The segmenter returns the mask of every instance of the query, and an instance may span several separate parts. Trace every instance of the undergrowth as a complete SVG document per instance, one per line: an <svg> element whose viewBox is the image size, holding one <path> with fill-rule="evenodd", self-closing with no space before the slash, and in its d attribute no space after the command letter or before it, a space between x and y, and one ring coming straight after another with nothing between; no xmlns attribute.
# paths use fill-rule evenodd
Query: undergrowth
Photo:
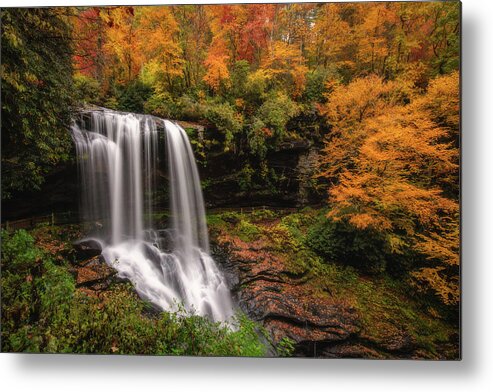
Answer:
<svg viewBox="0 0 493 392"><path fill-rule="evenodd" d="M130 284L118 284L104 292L99 298L90 297L77 289L67 262L54 257L44 250L37 247L32 236L23 229L13 233L2 230L2 352L19 352L78 353L228 356L262 356L266 354L266 349L258 334L258 326L242 314L238 314L233 321L237 328L232 329L224 325L190 313L161 313L149 315L148 305L135 294Z"/></svg>

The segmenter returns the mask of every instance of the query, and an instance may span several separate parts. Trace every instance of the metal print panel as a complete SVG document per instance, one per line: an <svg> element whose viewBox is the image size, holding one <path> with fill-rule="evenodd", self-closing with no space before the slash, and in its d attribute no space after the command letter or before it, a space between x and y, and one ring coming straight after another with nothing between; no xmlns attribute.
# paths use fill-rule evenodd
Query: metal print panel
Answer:
<svg viewBox="0 0 493 392"><path fill-rule="evenodd" d="M377 2L28 8L1 9L2 120L1 351L55 353L456 360L460 358L460 165L460 2Z"/></svg>

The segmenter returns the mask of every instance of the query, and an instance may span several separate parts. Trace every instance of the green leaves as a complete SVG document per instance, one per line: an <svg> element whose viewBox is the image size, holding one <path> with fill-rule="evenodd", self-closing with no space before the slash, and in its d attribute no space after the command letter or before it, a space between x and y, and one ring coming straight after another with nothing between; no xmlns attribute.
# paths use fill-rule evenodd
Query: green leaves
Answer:
<svg viewBox="0 0 493 392"><path fill-rule="evenodd" d="M70 111L73 101L70 28L63 8L44 8L34 9L2 9L2 199L10 198L19 191L38 189L44 181L44 177L58 163L67 159L67 152L71 147L71 141L67 130L70 120Z"/></svg>
<svg viewBox="0 0 493 392"><path fill-rule="evenodd" d="M233 145L233 139L235 134L242 130L243 119L241 114L237 113L231 105L227 103L222 103L215 105L210 105L206 111L205 116L220 132L224 134L225 142L224 140L225 151L228 151Z"/></svg>

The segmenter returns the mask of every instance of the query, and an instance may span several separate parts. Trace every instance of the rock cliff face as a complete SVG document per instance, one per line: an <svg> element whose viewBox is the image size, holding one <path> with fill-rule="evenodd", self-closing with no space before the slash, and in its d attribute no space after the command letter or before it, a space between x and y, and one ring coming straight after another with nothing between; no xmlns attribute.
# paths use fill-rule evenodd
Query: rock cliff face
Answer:
<svg viewBox="0 0 493 392"><path fill-rule="evenodd" d="M291 207L320 202L325 195L316 194L312 185L312 176L315 170L316 148L310 145L309 141L287 141L279 146L277 150L269 153L266 157L266 174L264 178L260 178L262 169L257 168L258 163L251 163L251 173L245 173L245 167L250 164L246 157L240 158L235 154L219 152L206 154L206 161L199 162L200 175L204 183L204 199L209 207L233 207L266 205L276 207Z"/></svg>
<svg viewBox="0 0 493 392"><path fill-rule="evenodd" d="M242 171L248 163L245 156L240 156L236 153L223 152L221 147L202 152L198 146L204 142L205 127L199 124L180 122L182 126L193 132L192 142L203 186L204 197L207 207L235 207L267 205L277 207L290 207L319 202L326 195L316 194L311 184L317 149L304 140L286 141L280 144L277 150L269 153L266 158L269 174L263 179L258 178L258 169L253 165L252 183L246 187L241 185ZM77 167L74 148L72 161L61 164L53 172L48 175L40 190L33 190L19 193L11 199L2 201L2 221L13 220L56 212L77 211L80 192ZM156 195L156 209L166 209L168 205L168 195L166 186L162 186L161 194ZM160 167L158 175L164 185L167 180L164 167ZM167 160L162 159L162 166Z"/></svg>
<svg viewBox="0 0 493 392"><path fill-rule="evenodd" d="M280 255L276 255L271 252L267 243L261 241L245 242L238 238L223 233L213 239L214 257L220 262L229 278L230 285L240 307L253 319L261 323L269 333L275 346L286 336L295 342L295 356L338 358L427 358L428 354L420 351L413 338L402 329L384 327L377 337L367 334L362 324L361 316L357 310L340 298L330 295L319 295L314 292L305 275L295 275L286 268L286 260Z"/></svg>
<svg viewBox="0 0 493 392"><path fill-rule="evenodd" d="M40 190L32 190L18 193L8 200L2 200L2 222L9 220L13 220L59 212L74 211L78 211L78 196L79 192L76 163L73 161L62 164L53 171L46 179Z"/></svg>

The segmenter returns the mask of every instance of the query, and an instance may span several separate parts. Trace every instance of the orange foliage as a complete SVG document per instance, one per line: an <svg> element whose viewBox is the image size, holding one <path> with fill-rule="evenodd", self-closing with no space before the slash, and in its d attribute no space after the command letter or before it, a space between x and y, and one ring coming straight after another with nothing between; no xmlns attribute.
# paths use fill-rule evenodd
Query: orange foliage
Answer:
<svg viewBox="0 0 493 392"><path fill-rule="evenodd" d="M458 193L450 194L449 185L458 183L458 151L451 141L451 132L458 132L458 128L442 126L454 123L457 108L454 100L458 95L457 74L437 78L430 86L429 93L416 97L406 106L401 99L401 91L395 82L386 82L375 76L355 80L347 86L337 85L328 96L328 102L321 110L333 125L333 134L326 142L320 175L330 180L335 184L329 189L330 217L336 220L345 220L358 229L370 228L388 235L390 249L399 254L403 248L414 248L439 265L416 272L416 276L431 282L444 282L436 277L445 265L458 266ZM432 287L437 294L450 296L454 284L451 279L449 287ZM451 105L440 105L440 111L435 110L438 97ZM430 274L433 269L434 273L432 280Z"/></svg>
<svg viewBox="0 0 493 392"><path fill-rule="evenodd" d="M392 37L388 32L388 25L392 26L396 24L398 19L396 12L399 5L395 3L386 2L374 3L357 4L362 18L362 23L355 28L355 37L358 43L358 63L369 65L370 73L385 67L385 62L391 51Z"/></svg>
<svg viewBox="0 0 493 392"><path fill-rule="evenodd" d="M183 63L181 56L181 49L177 40L178 30L178 25L174 18L170 7L150 7L140 7L138 16L139 20L138 33L138 49L143 55L147 62L153 61L158 64L169 84L171 85L171 78L183 75L182 67Z"/></svg>
<svg viewBox="0 0 493 392"><path fill-rule="evenodd" d="M222 83L228 84L229 76L228 62L230 58L230 56L226 54L226 42L220 37L215 37L213 41L204 63L206 69L206 73L203 79L206 83L213 91L217 92Z"/></svg>
<svg viewBox="0 0 493 392"><path fill-rule="evenodd" d="M354 43L352 38L349 24L340 17L341 4L327 4L322 7L317 15L316 22L311 35L308 48L317 64L321 64L327 66L332 62L339 63L344 62L342 55L344 48Z"/></svg>
<svg viewBox="0 0 493 392"><path fill-rule="evenodd" d="M305 59L300 51L296 46L280 41L273 44L269 55L265 57L261 66L265 73L270 78L274 78L282 81L287 79L293 84L292 95L296 97L300 96L304 90L308 68L305 63Z"/></svg>
<svg viewBox="0 0 493 392"><path fill-rule="evenodd" d="M116 79L130 81L139 73L142 63L142 56L140 55L137 31L137 25L135 17L134 7L113 7L109 8L101 8L100 18L106 23L106 41L104 47L109 57L108 61L111 65L106 67L106 71L116 76Z"/></svg>
<svg viewBox="0 0 493 392"><path fill-rule="evenodd" d="M97 7L93 8L89 8L80 12L77 16L73 18L73 27L75 40L77 44L75 47L74 62L76 71L84 75L93 77L99 80L102 79L103 56L102 49L102 42L104 38L104 25L100 16L100 9Z"/></svg>
<svg viewBox="0 0 493 392"><path fill-rule="evenodd" d="M431 75L449 72L458 57L456 52L458 28L457 18L458 10L457 3L366 3L338 4L251 4L195 6L121 7L101 7L82 9L74 20L76 65L84 73L101 81L105 78L126 83L137 76L144 65L153 70L161 69L170 90L170 82L175 78L181 87L197 87L203 79L211 89L216 91L221 83L228 83L230 68L239 60L247 60L253 72L264 69L272 73L279 82L293 87L290 93L295 98L300 97L305 87L307 72L321 67L326 70L341 71L349 79L371 73L390 79L396 79L410 90L416 87L425 89Z"/></svg>

